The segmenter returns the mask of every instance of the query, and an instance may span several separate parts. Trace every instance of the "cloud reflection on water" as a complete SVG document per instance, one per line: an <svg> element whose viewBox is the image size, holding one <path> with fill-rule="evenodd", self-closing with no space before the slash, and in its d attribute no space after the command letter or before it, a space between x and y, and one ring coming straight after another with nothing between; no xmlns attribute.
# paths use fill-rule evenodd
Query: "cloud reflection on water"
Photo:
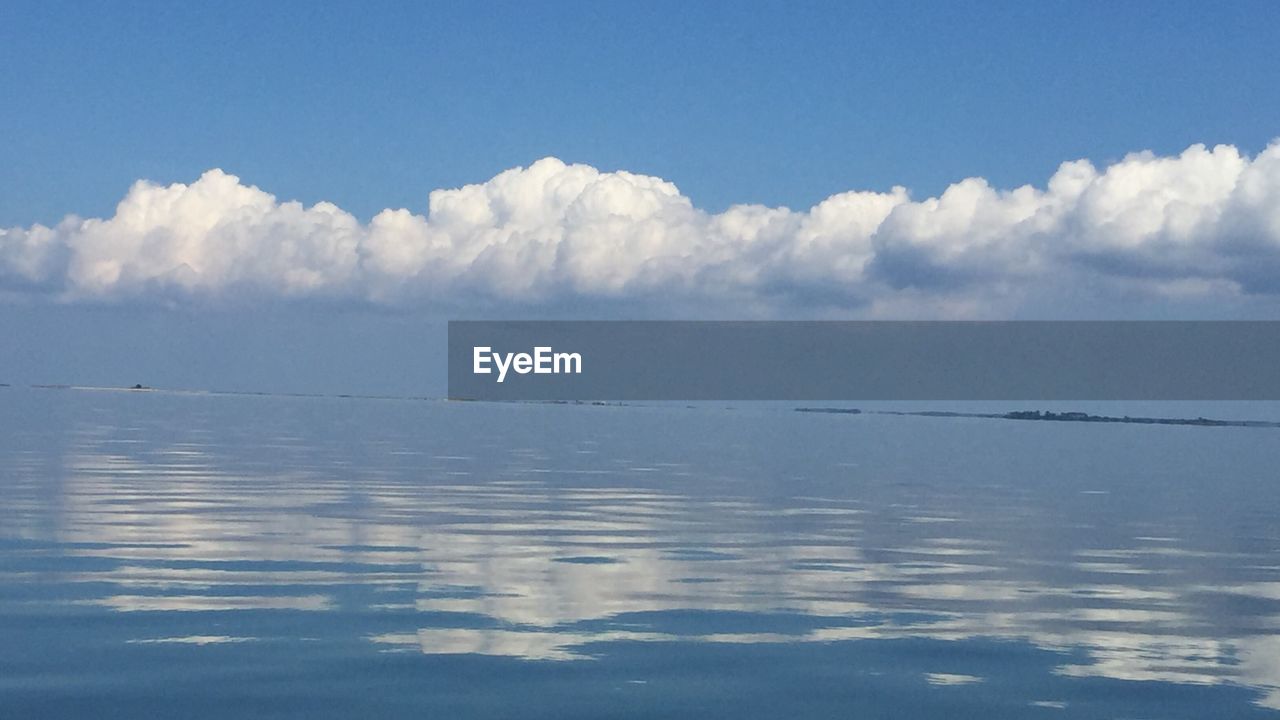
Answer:
<svg viewBox="0 0 1280 720"><path fill-rule="evenodd" d="M592 409L421 406L417 425L388 424L333 442L277 417L250 428L188 426L72 423L55 480L46 476L48 463L15 464L16 503L3 512L5 535L32 566L7 569L0 583L40 583L52 599L114 611L217 614L207 631L133 638L132 642L212 645L249 639L225 613L301 611L338 615L332 633L363 639L373 651L502 656L535 661L599 661L618 643L802 644L924 639L962 643L983 639L1014 641L1062 655L1056 677L1249 687L1266 707L1280 709L1280 574L1274 563L1275 533L1260 537L1247 508L1235 519L1240 538L1211 543L1213 519L1181 517L1162 529L1159 515L1104 505L1109 497L1051 483L1029 486L1014 469L960 489L926 473L953 458L925 446L904 471L896 453L805 418L763 413L738 423L804 423L803 431L785 438L787 453L832 455L784 469L757 467L743 448L710 443L697 432L719 422L712 412L644 409L635 429L625 416ZM1118 466L1116 478L1097 477L1090 462L1069 459L1115 429L1033 428L1057 462L1053 474L1092 489L1114 481L1120 494L1140 495L1144 488L1118 475L1144 471ZM1211 443L1227 436L1215 431L1142 428L1146 443ZM947 432L925 419L879 418L872 433ZM507 427L521 444L541 440L542 446L511 449L453 424ZM517 423L563 419L577 411L578 435L522 432ZM934 685L978 684L983 675L919 668ZM686 424L680 433L645 439L656 423ZM1215 488L1207 481L1180 489L1194 501ZM1205 455L1201 475L1217 471L1213 455Z"/></svg>

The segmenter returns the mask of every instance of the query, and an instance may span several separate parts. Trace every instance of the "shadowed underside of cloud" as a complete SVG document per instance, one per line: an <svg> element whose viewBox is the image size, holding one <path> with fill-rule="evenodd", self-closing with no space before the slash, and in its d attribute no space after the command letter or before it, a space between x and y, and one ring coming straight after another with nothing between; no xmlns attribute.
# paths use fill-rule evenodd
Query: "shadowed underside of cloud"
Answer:
<svg viewBox="0 0 1280 720"><path fill-rule="evenodd" d="M403 306L497 303L533 308L588 301L728 303L766 313L772 308L838 308L868 315L981 315L1006 312L1047 297L1070 297L1073 286L1127 297L1216 299L1280 295L1280 145L1279 140L1251 159L1231 146L1194 146L1174 157L1135 153L1101 170L1086 161L1065 162L1043 188L996 189L979 177L956 182L937 197L914 201L902 187L886 193L858 191L837 194L805 211L742 204L716 214L697 209L670 181L624 172L607 172L550 158L499 174L485 183L430 192L427 215L388 208L365 224L333 204L285 202L220 170L210 170L190 185L135 183L110 219L67 218L55 227L0 229L0 293L75 302L251 296L342 299Z"/></svg>

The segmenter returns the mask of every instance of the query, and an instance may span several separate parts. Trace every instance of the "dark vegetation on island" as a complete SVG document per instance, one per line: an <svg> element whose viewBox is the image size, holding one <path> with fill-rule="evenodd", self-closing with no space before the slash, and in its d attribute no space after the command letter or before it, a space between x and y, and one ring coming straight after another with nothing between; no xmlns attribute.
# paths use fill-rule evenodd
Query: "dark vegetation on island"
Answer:
<svg viewBox="0 0 1280 720"><path fill-rule="evenodd" d="M1226 420L1203 418L1165 418L1097 415L1081 412L1023 411L1012 411L1004 413L985 413L938 411L914 411L864 410L853 408L796 407L796 412L836 414L870 414L950 418L976 418L1033 421L1142 424L1217 427L1247 427L1280 428L1280 422L1243 420Z"/></svg>

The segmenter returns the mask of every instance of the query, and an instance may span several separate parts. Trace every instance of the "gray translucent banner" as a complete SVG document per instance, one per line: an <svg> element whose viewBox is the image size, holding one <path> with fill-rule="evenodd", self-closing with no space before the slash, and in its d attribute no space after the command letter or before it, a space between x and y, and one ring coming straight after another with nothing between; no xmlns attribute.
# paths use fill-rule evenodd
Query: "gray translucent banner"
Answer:
<svg viewBox="0 0 1280 720"><path fill-rule="evenodd" d="M489 400L1280 400L1280 321L1083 322L679 322L657 321L457 321L449 323L448 386L450 398Z"/></svg>

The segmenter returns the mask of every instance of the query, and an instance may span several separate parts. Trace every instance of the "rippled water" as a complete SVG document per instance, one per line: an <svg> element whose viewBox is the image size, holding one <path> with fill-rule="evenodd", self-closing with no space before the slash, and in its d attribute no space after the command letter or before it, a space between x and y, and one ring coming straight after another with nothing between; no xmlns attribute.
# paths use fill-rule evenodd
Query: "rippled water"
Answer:
<svg viewBox="0 0 1280 720"><path fill-rule="evenodd" d="M1280 430L1072 424L911 417L807 415L774 408L590 407L0 389L0 717L737 717L1001 717L1196 718L1280 716Z"/></svg>

